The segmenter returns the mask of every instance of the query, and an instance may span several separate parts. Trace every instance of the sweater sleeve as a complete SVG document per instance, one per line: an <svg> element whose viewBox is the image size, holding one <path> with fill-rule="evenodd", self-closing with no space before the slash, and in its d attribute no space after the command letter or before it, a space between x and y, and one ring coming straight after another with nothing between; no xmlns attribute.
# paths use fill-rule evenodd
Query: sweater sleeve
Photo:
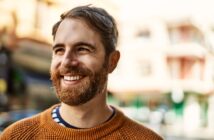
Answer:
<svg viewBox="0 0 214 140"><path fill-rule="evenodd" d="M0 140L12 140L11 137L12 132L12 128L11 127L7 127L9 128L6 128L0 136Z"/></svg>
<svg viewBox="0 0 214 140"><path fill-rule="evenodd" d="M14 123L5 129L0 136L0 140L18 140L32 138L32 135L36 133L37 131L37 127L38 129L39 123L37 117L32 117L34 118L30 118L24 119Z"/></svg>

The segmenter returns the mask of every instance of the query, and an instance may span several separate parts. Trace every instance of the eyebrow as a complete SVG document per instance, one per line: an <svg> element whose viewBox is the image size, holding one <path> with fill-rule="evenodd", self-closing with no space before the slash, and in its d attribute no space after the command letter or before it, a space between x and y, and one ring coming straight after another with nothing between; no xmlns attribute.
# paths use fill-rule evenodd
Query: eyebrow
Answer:
<svg viewBox="0 0 214 140"><path fill-rule="evenodd" d="M68 45L71 46L76 46L74 47L79 46L87 46L91 48L91 49L95 49L95 45L89 44L91 43L83 42L78 42L72 45ZM53 49L60 47L65 47L65 44L61 43L57 43L59 44L55 44L53 47Z"/></svg>
<svg viewBox="0 0 214 140"><path fill-rule="evenodd" d="M87 46L93 49L95 49L95 45L85 42L78 42L73 45L75 46Z"/></svg>
<svg viewBox="0 0 214 140"><path fill-rule="evenodd" d="M61 47L64 47L65 45L61 43L57 44L56 43L53 47L53 51L55 48Z"/></svg>

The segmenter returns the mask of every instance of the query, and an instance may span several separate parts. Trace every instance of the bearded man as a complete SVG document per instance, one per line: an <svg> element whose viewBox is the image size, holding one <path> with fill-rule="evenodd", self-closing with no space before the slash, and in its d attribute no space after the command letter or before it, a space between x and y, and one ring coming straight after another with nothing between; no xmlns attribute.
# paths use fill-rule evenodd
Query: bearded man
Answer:
<svg viewBox="0 0 214 140"><path fill-rule="evenodd" d="M26 140L30 139L47 140L98 140L102 139L117 140L138 140L142 139L153 140L163 140L160 136L151 130L127 117L120 111L114 107L110 106L106 103L108 74L112 72L116 68L120 55L119 51L116 48L118 37L118 30L114 18L105 11L104 9L90 6L79 6L81 7L76 7L61 15L61 20L54 25L52 34L54 39L51 67L50 69L51 79L56 90L57 96L61 103L53 106L50 108L35 116L17 122L6 129L1 136L1 140Z"/></svg>

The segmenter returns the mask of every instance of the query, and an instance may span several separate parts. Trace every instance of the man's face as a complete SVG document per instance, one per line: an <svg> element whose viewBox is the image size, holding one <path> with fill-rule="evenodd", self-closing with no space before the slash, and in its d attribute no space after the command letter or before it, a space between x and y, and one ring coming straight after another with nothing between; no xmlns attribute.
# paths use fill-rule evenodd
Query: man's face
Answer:
<svg viewBox="0 0 214 140"><path fill-rule="evenodd" d="M60 100L65 103L73 106L83 104L92 99L96 94L101 93L105 91L107 79L108 70L108 63L105 59L105 50L100 40L101 40L99 34L89 27L83 20L77 19L65 19L59 26L55 38L53 48L53 53L51 67L50 71L51 73L51 79L56 89L57 95Z"/></svg>

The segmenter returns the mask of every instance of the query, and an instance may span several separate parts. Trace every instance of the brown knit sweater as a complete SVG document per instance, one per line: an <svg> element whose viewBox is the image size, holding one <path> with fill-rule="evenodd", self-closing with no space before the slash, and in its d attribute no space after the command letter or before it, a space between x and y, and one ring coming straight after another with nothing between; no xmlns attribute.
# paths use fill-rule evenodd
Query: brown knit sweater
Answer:
<svg viewBox="0 0 214 140"><path fill-rule="evenodd" d="M0 140L102 140L158 140L162 140L162 138L154 132L147 128L137 123L125 116L119 110L115 109L115 114L112 119L105 123L99 125L95 127L87 129L77 129L67 128L60 125L53 120L51 114L52 110L55 106L52 107L37 115L17 122L13 124L4 130L0 137Z"/></svg>

